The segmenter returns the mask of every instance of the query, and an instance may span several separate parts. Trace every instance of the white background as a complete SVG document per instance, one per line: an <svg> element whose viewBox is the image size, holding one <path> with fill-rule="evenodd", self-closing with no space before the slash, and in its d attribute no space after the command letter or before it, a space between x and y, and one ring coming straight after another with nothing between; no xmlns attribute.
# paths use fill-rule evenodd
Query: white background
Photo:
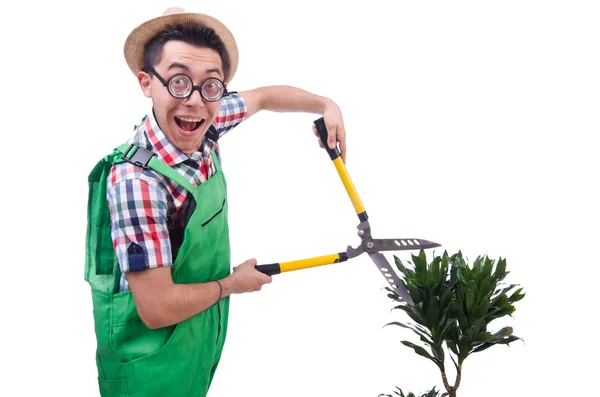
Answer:
<svg viewBox="0 0 600 397"><path fill-rule="evenodd" d="M127 139L151 103L142 95L122 56L123 41L133 27L174 5L216 16L227 24L237 38L240 51L239 71L230 87L239 90L274 84L290 84L334 99L342 108L348 137L347 168L367 210L375 237L418 237L442 243L436 253L461 251L472 261L478 255L507 258L510 283L520 284L526 293L513 318L492 323L494 330L509 324L524 341L487 350L466 359L459 396L548 396L592 394L597 382L598 220L598 144L600 97L600 13L595 1L476 1L352 2L181 1L177 4L149 0L136 2L14 2L0 13L2 97L2 237L0 396L97 395L94 332L90 291L83 278L88 173L99 158ZM400 344L400 340L418 341L409 330L383 326L390 321L407 320L385 295L385 281L366 255L344 263L279 275L259 293L233 296L228 341L210 396L342 396L375 397L400 385L405 391L423 392L442 383L436 366ZM229 188L233 266L253 256L262 264L335 253L358 243L355 213L330 160L318 146L309 126L320 115L261 113L235 129L221 143ZM410 252L399 252L398 257L410 260Z"/></svg>

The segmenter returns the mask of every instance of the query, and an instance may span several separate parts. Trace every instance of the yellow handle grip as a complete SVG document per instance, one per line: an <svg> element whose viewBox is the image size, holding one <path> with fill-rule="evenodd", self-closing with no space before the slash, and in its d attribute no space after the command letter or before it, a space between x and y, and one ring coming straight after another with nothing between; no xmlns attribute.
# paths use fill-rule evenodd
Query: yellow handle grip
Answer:
<svg viewBox="0 0 600 397"><path fill-rule="evenodd" d="M308 268L331 264L341 262L347 260L346 253L338 253L334 254L310 258L287 262L280 262L280 271L283 272L293 271Z"/></svg>
<svg viewBox="0 0 600 397"><path fill-rule="evenodd" d="M285 272L326 265L346 261L348 258L346 252L343 252L334 254L298 260L294 261L277 263L259 265L255 266L257 270L263 273L271 276Z"/></svg>
<svg viewBox="0 0 600 397"><path fill-rule="evenodd" d="M359 215L366 212L364 207L358 194L354 186L346 168L340 156L333 161L333 162L338 173L349 197L355 209L357 215Z"/></svg>

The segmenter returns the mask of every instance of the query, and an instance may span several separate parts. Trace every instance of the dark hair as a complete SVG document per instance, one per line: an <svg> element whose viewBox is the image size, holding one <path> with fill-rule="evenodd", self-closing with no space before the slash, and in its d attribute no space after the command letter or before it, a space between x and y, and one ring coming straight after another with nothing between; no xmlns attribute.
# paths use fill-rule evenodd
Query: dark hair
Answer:
<svg viewBox="0 0 600 397"><path fill-rule="evenodd" d="M144 65L143 70L147 72L158 63L160 62L163 48L166 42L173 40L180 41L188 44L200 47L205 47L217 51L221 58L225 80L228 79L231 65L229 56L222 41L213 29L195 24L184 24L182 25L170 27L163 31L153 38L146 44L144 52Z"/></svg>

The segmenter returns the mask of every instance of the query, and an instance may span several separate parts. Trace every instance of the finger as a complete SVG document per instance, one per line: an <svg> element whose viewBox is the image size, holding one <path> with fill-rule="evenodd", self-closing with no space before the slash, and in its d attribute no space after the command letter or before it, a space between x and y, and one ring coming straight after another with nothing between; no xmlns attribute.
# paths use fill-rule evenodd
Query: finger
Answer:
<svg viewBox="0 0 600 397"><path fill-rule="evenodd" d="M272 282L272 276L267 275L263 275L266 277L263 278L263 282L264 284L268 284Z"/></svg>
<svg viewBox="0 0 600 397"><path fill-rule="evenodd" d="M318 138L318 143L320 147L320 148L324 148L324 147L321 140L319 139Z"/></svg>
<svg viewBox="0 0 600 397"><path fill-rule="evenodd" d="M341 128L340 139L340 146L341 156L344 163L346 163L346 136L345 131L342 126Z"/></svg>
<svg viewBox="0 0 600 397"><path fill-rule="evenodd" d="M315 125L313 123L312 128L314 135L318 137L318 133Z"/></svg>
<svg viewBox="0 0 600 397"><path fill-rule="evenodd" d="M327 125L328 137L328 145L330 149L334 149L336 147L337 139L337 132L336 125L334 124L329 124L331 125Z"/></svg>

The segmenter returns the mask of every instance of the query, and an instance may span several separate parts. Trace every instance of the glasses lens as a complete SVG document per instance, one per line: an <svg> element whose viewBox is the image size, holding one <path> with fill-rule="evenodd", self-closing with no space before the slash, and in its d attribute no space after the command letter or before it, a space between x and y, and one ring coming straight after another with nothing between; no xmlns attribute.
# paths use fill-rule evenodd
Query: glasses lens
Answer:
<svg viewBox="0 0 600 397"><path fill-rule="evenodd" d="M202 93L204 98L209 101L214 101L219 100L222 96L224 92L224 88L223 83L219 80L215 78L210 78L205 81L202 85Z"/></svg>
<svg viewBox="0 0 600 397"><path fill-rule="evenodd" d="M169 91L174 97L179 98L183 98L187 97L190 93L192 88L192 82L188 76L182 75L174 75L169 81L168 87Z"/></svg>

